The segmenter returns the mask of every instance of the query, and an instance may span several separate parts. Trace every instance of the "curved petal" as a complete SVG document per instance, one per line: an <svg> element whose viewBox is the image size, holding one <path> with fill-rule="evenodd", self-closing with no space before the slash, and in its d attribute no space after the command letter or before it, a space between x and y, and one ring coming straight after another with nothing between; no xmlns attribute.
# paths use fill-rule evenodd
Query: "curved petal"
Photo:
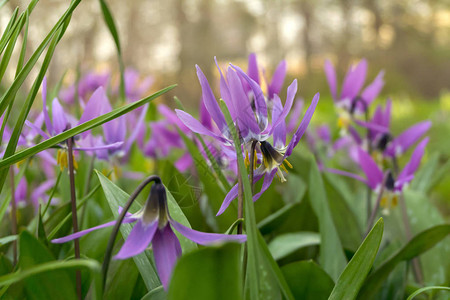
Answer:
<svg viewBox="0 0 450 300"><path fill-rule="evenodd" d="M87 103L84 110L82 115L79 120L78 124L81 124L93 119L104 113L103 109L105 108L106 103L110 104L103 86L99 86L94 92ZM85 132L86 135L89 132Z"/></svg>
<svg viewBox="0 0 450 300"><path fill-rule="evenodd" d="M280 122L284 122L286 117L290 111L292 107L293 101L297 91L297 81L296 78L288 88L287 91L287 97L285 105L282 112L278 117L275 122L271 121L274 123L272 129L277 126Z"/></svg>
<svg viewBox="0 0 450 300"><path fill-rule="evenodd" d="M258 200L263 193L269 188L272 182L277 171L277 169L275 169L268 173L266 174L264 178L263 184L261 190L253 196L253 201L254 201Z"/></svg>
<svg viewBox="0 0 450 300"><path fill-rule="evenodd" d="M54 130L53 134L59 134L66 130L69 123L68 122L64 111L62 107L57 98L55 98L52 103L52 108L53 130Z"/></svg>
<svg viewBox="0 0 450 300"><path fill-rule="evenodd" d="M337 82L336 73L332 63L328 60L325 61L324 69L330 90L332 96L335 101L337 98Z"/></svg>
<svg viewBox="0 0 450 300"><path fill-rule="evenodd" d="M326 168L326 166L323 170L327 172L329 172L335 174L344 176L355 179L366 184L368 184L368 181L362 177L356 174L349 172L337 169L331 168Z"/></svg>
<svg viewBox="0 0 450 300"><path fill-rule="evenodd" d="M84 230L78 232L67 236L65 237L54 239L50 242L54 243L64 243L75 239L85 235L93 231L104 228L108 227L113 226L115 225L117 221L115 219L114 221L108 222L104 224L100 225ZM123 221L123 223L131 223L136 221L136 218L128 218L126 217Z"/></svg>
<svg viewBox="0 0 450 300"><path fill-rule="evenodd" d="M305 132L308 126L313 115L318 102L320 97L320 93L317 93L314 97L303 118L297 130L293 136L287 148L285 155L285 157L287 157L291 155L294 147L296 146Z"/></svg>
<svg viewBox="0 0 450 300"><path fill-rule="evenodd" d="M194 118L189 114L181 110L175 109L176 113L178 117L184 124L186 126L192 131L203 135L207 135L224 142L226 142L225 138L220 137L216 134L209 130L205 127L197 120Z"/></svg>
<svg viewBox="0 0 450 300"><path fill-rule="evenodd" d="M397 179L397 182L403 182L403 184L412 180L411 176L413 177L415 172L419 166L422 158L424 154L425 148L429 140L428 136L418 144L413 153L409 161L400 173ZM409 179L409 181L407 180L405 179Z"/></svg>
<svg viewBox="0 0 450 300"><path fill-rule="evenodd" d="M356 66L351 68L348 72L344 80L340 99L352 99L356 97L359 93L365 81L367 70L367 61L363 58Z"/></svg>
<svg viewBox="0 0 450 300"><path fill-rule="evenodd" d="M178 239L171 229L169 224L162 229L157 231L153 239L153 250L155 261L156 266L161 282L166 290L167 290L171 275L173 269L177 259L182 253L181 246Z"/></svg>
<svg viewBox="0 0 450 300"><path fill-rule="evenodd" d="M143 220L139 220L135 225L129 235L119 252L115 257L115 259L125 259L141 253L148 247L155 235L158 225L158 221L155 221L149 224L144 224Z"/></svg>
<svg viewBox="0 0 450 300"><path fill-rule="evenodd" d="M379 94L384 85L384 79L383 81L384 71L381 71L377 76L372 83L365 88L362 93L361 96L367 107L373 102Z"/></svg>
<svg viewBox="0 0 450 300"><path fill-rule="evenodd" d="M214 57L215 63L219 72L220 76L220 91L222 99L224 100L229 110L233 120L237 119L237 108L236 108L232 98L231 95L229 88L220 68L217 61L216 57Z"/></svg>
<svg viewBox="0 0 450 300"><path fill-rule="evenodd" d="M293 106L294 106L290 114L289 119L287 123L287 132L292 132L297 126L299 119L300 121L301 114L303 110L304 103L303 99L298 99L298 97Z"/></svg>
<svg viewBox="0 0 450 300"><path fill-rule="evenodd" d="M43 137L43 138L48 139L49 139L49 136L39 127L27 120L26 119L25 124L29 127L34 131Z"/></svg>
<svg viewBox="0 0 450 300"><path fill-rule="evenodd" d="M225 198L217 214L215 215L217 216L221 215L228 207L230 205L231 201L235 199L238 195L238 184L235 184L230 190L225 197Z"/></svg>
<svg viewBox="0 0 450 300"><path fill-rule="evenodd" d="M417 141L428 131L431 126L431 121L426 121L419 123L412 126L403 132L396 138L392 142L388 147L385 152L385 154L392 157L401 154L405 152Z"/></svg>
<svg viewBox="0 0 450 300"><path fill-rule="evenodd" d="M183 225L173 220L170 220L170 224L179 232L184 236L194 242L201 245L206 245L214 243L218 243L226 241L236 241L242 243L246 241L246 235L241 234L235 235L222 234L214 233L206 233L194 230Z"/></svg>
<svg viewBox="0 0 450 300"><path fill-rule="evenodd" d="M259 72L258 68L257 59L255 53L251 53L248 58L248 66L247 73L249 77L259 84L260 83L259 78Z"/></svg>
<svg viewBox="0 0 450 300"><path fill-rule="evenodd" d="M198 79L199 79L202 90L202 99L205 106L211 117L214 121L221 132L225 132L229 129L226 123L225 118L218 104L207 79L198 65L196 65Z"/></svg>
<svg viewBox="0 0 450 300"><path fill-rule="evenodd" d="M287 65L285 59L278 64L278 65L272 77L271 83L269 84L268 89L268 95L269 99L272 99L274 94L279 94L283 85L285 78L287 70Z"/></svg>
<svg viewBox="0 0 450 300"><path fill-rule="evenodd" d="M283 119L282 121L277 123L279 124L273 128L273 139L274 147L279 149L284 148L284 147L286 143L286 125ZM273 98L272 119L272 120L276 120L279 119L283 109L280 98L276 93Z"/></svg>
<svg viewBox="0 0 450 300"><path fill-rule="evenodd" d="M384 177L383 173L369 154L360 148L358 148L358 159L359 163L367 178L367 183L372 190L374 190L380 185L383 183L383 179Z"/></svg>

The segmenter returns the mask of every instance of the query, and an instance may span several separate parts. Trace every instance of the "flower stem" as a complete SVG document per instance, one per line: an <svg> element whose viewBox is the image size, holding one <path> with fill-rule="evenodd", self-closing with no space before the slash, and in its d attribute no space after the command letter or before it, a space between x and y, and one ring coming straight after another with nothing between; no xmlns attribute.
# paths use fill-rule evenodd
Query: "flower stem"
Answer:
<svg viewBox="0 0 450 300"><path fill-rule="evenodd" d="M103 283L102 281L103 289L104 290L106 283L107 274L112 255L113 247L118 233L121 225L124 219L126 214L130 208L132 204L140 193L149 183L154 182L161 185L161 178L155 175L153 175L146 178L135 190L130 196L122 210L116 222L109 239L106 250L102 266Z"/></svg>
<svg viewBox="0 0 450 300"><path fill-rule="evenodd" d="M412 237L412 232L411 227L407 213L406 202L404 198L403 192L402 191L399 198L401 214L402 214L402 220L404 224L406 239L407 237L407 241L410 241ZM420 262L417 257L412 259L412 264L413 272L416 282L422 285L423 285L423 275L421 267Z"/></svg>
<svg viewBox="0 0 450 300"><path fill-rule="evenodd" d="M10 169L11 196L11 209L12 229L12 234L15 235L17 234L17 212L15 194L15 188L14 171L12 166ZM12 241L13 253L13 265L15 266L17 262L17 240Z"/></svg>
<svg viewBox="0 0 450 300"><path fill-rule="evenodd" d="M238 167L238 210L237 217L238 219L242 219L243 217L243 204L244 206L243 199L243 185L241 173ZM238 224L237 229L237 234L242 234L243 228L243 222L242 222Z"/></svg>
<svg viewBox="0 0 450 300"><path fill-rule="evenodd" d="M50 205L57 188L58 188L60 180L62 173L62 171L61 170L58 174L55 184L53 187L52 191L47 202L43 212L42 211L42 216L46 216L45 215Z"/></svg>
<svg viewBox="0 0 450 300"><path fill-rule="evenodd" d="M71 203L72 219L73 233L79 232L78 231L77 206L76 202L75 181L74 175L73 146L73 136L67 140L68 152L68 161L69 177L70 187ZM81 279L81 271L77 269L76 274L76 287L78 298L82 300ZM77 237L74 241L74 251L75 259L80 259L80 251L79 240Z"/></svg>
<svg viewBox="0 0 450 300"><path fill-rule="evenodd" d="M378 210L380 206L381 201L386 183L387 177L388 177L386 173L384 176L384 177L375 205L375 206L371 212L369 219L368 218L367 228L366 232L364 236L366 237L370 231L374 223Z"/></svg>

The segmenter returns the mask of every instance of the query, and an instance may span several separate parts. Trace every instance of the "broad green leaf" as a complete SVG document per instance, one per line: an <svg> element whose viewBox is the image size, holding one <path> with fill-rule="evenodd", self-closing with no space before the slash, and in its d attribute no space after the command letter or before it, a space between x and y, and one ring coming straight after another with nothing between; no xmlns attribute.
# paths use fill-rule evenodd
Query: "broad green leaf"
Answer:
<svg viewBox="0 0 450 300"><path fill-rule="evenodd" d="M445 238L450 234L450 225L438 225L420 233L414 237L401 249L379 267L379 268L369 275L358 296L358 299L373 299L374 296L388 276L398 263L411 259L425 252L433 247Z"/></svg>
<svg viewBox="0 0 450 300"><path fill-rule="evenodd" d="M236 153L239 172L242 179L244 194L244 220L247 237L247 246L248 250L246 282L250 292L250 299L258 299L264 297L264 291L268 288L264 277L271 276L275 277L280 290L285 298L289 299L293 299L292 294L278 266L271 255L267 246L259 231L256 222L252 193L247 171L244 163L240 140L228 109L225 102L221 101L220 105L232 135ZM271 268L266 267L271 266Z"/></svg>
<svg viewBox="0 0 450 300"><path fill-rule="evenodd" d="M15 154L0 161L0 169L4 169L11 165L31 156L60 143L61 143L71 137L96 127L121 116L147 103L174 88L177 85L172 85L149 96L140 100L121 107L117 108L110 112L74 127L58 135L52 137L34 146L16 153Z"/></svg>
<svg viewBox="0 0 450 300"><path fill-rule="evenodd" d="M425 194L429 192L431 188L445 176L450 168L450 161L447 161L443 166L440 160L440 156L438 153L434 153L420 169L416 173L410 187L413 190L419 191Z"/></svg>
<svg viewBox="0 0 450 300"><path fill-rule="evenodd" d="M58 274L58 272L73 269L78 269L85 268L90 270L93 276L94 280L94 294L93 292L94 299L101 300L101 269L99 264L97 261L89 259L77 259L79 260L61 261L53 261L36 265L25 270L21 269L17 272L8 274L0 277L0 286L7 286L25 279L35 276L39 278L46 275ZM69 299L67 298L58 298L61 299ZM45 298L38 298L41 299L47 299ZM54 282L58 282L57 280Z"/></svg>
<svg viewBox="0 0 450 300"><path fill-rule="evenodd" d="M313 232L299 232L295 233L288 233L280 235L274 238L268 245L271 253L274 259L278 260L285 257L299 249L305 247L320 244L320 234Z"/></svg>
<svg viewBox="0 0 450 300"><path fill-rule="evenodd" d="M365 278L371 269L379 248L383 234L384 227L384 223L381 217L372 229L356 252L338 279L329 298L331 300L335 300L346 299L350 300L356 298Z"/></svg>
<svg viewBox="0 0 450 300"><path fill-rule="evenodd" d="M348 204L351 201L345 200L345 195L338 183L332 175L328 173L323 173L324 186L326 190L329 208L333 218L334 223L339 234L340 239L344 247L354 252L358 248L362 238L362 234L360 230L360 226L354 212Z"/></svg>
<svg viewBox="0 0 450 300"><path fill-rule="evenodd" d="M103 298L106 299L132 299L132 295L135 284L138 277L138 271L133 261L131 260L118 260L111 264L110 276L108 277Z"/></svg>
<svg viewBox="0 0 450 300"><path fill-rule="evenodd" d="M334 284L333 280L330 277L323 269L311 260L309 261L302 261L291 263L282 267L281 269L292 292L295 298L295 299L310 300L326 300L332 291Z"/></svg>
<svg viewBox="0 0 450 300"><path fill-rule="evenodd" d="M221 205L225 197L227 191L223 191L224 187L218 180L218 177L212 171L200 150L194 142L185 135L182 131L178 130L178 131L194 161L194 165L197 171L195 175L199 178L203 185L204 191L207 196L209 204L214 215L218 212ZM214 219L219 226L219 230L224 231L232 223L236 220L236 201L233 201L228 209L222 214Z"/></svg>
<svg viewBox="0 0 450 300"><path fill-rule="evenodd" d="M154 289L145 295L141 300L166 300L167 298L167 294L162 286L159 287Z"/></svg>
<svg viewBox="0 0 450 300"><path fill-rule="evenodd" d="M96 171L107 200L112 212L114 219L118 217L119 206L123 207L130 196L102 174L100 172ZM151 290L161 285L155 268L144 253L142 253L133 257L133 258L148 289ZM190 226L187 220L171 194L167 191L168 206L169 212L172 218L190 228ZM196 244L176 232L178 238L179 238L182 249L186 252L191 251L197 247ZM134 225L128 224L122 224L120 230L124 239L126 239ZM138 208L133 211L137 211L143 207L135 200L134 204L136 208Z"/></svg>
<svg viewBox="0 0 450 300"><path fill-rule="evenodd" d="M242 299L242 287L240 271L240 245L235 243L228 243L221 246L203 248L182 256L177 263L174 269L169 287L168 295L168 299L179 300L189 300L194 299L199 300Z"/></svg>
<svg viewBox="0 0 450 300"><path fill-rule="evenodd" d="M430 287L426 287L419 289L410 295L407 299L407 300L411 300L416 296L421 293L426 292L424 291L435 290L445 290L450 292L450 287L440 286L428 286Z"/></svg>
<svg viewBox="0 0 450 300"><path fill-rule="evenodd" d="M327 273L335 280L338 278L345 266L347 261L338 234L329 206L323 182L316 163L315 163L314 159L310 165L309 184L309 199L312 207L319 221L319 228L321 239L319 263Z"/></svg>
<svg viewBox="0 0 450 300"><path fill-rule="evenodd" d="M75 280L71 280L68 272L61 269L60 271L47 273L36 276L28 277L25 281L26 294L28 299L76 299L75 285L74 284ZM37 265L55 260L53 256L43 244L26 231L23 231L19 236L19 265L20 269L25 270Z"/></svg>

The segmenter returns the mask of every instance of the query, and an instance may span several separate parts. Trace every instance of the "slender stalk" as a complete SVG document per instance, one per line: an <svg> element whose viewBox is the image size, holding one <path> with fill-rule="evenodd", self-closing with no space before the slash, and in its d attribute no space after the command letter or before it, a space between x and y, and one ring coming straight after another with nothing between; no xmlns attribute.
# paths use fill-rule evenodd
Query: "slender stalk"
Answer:
<svg viewBox="0 0 450 300"><path fill-rule="evenodd" d="M12 166L10 169L11 195L11 209L12 229L12 235L17 235L17 212L15 194L15 188L14 171ZM17 240L12 241L13 253L13 265L15 266L17 262Z"/></svg>
<svg viewBox="0 0 450 300"><path fill-rule="evenodd" d="M406 202L404 198L403 192L399 195L400 208L402 216L402 220L404 224L406 239L407 237L407 241L410 241L412 237L412 232L411 227L407 213ZM422 285L423 285L423 274L420 262L417 257L412 259L412 264L413 272L416 282Z"/></svg>
<svg viewBox="0 0 450 300"><path fill-rule="evenodd" d="M370 231L373 225L378 211L380 206L381 201L384 191L386 183L387 177L388 179L388 174L385 174L375 205L374 209L371 212L369 219L368 218L367 228L366 232L364 236L366 237Z"/></svg>
<svg viewBox="0 0 450 300"><path fill-rule="evenodd" d="M237 217L238 219L242 219L243 217L243 204L244 206L243 199L243 185L241 173L238 167L238 212ZM242 222L238 224L237 229L237 234L242 234L243 228L243 222Z"/></svg>
<svg viewBox="0 0 450 300"><path fill-rule="evenodd" d="M62 173L62 171L60 171L57 177L56 181L49 198L47 202L43 212L42 211L42 216L46 216L45 215L49 207L55 193L57 188L59 185L60 180Z"/></svg>
<svg viewBox="0 0 450 300"><path fill-rule="evenodd" d="M76 202L75 181L74 175L73 152L73 136L67 140L68 152L68 159L69 177L70 185L71 205L72 217L73 233L79 232L78 231L77 206ZM81 271L77 269L76 274L76 286L78 298L81 300L82 299L81 280ZM80 259L80 251L79 240L77 237L74 241L74 251L75 259Z"/></svg>
<svg viewBox="0 0 450 300"><path fill-rule="evenodd" d="M132 204L143 189L150 183L154 181L156 183L161 183L161 178L155 175L153 175L146 178L135 190L131 196L130 196L122 210L116 222L109 239L106 250L102 266L103 284L103 291L106 283L107 274L112 255L113 247L118 233L121 225L124 219L126 214L130 208Z"/></svg>

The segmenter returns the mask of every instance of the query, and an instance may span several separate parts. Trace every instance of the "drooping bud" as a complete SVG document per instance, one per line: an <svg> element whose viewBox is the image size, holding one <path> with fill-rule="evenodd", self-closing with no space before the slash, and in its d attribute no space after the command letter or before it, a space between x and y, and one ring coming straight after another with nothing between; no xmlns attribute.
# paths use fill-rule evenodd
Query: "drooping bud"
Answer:
<svg viewBox="0 0 450 300"><path fill-rule="evenodd" d="M146 202L143 213L143 220L146 224L150 224L156 220L158 220L158 226L160 229L166 227L169 217L167 207L167 202L166 191L164 186L161 181L157 181L152 185L149 196Z"/></svg>

